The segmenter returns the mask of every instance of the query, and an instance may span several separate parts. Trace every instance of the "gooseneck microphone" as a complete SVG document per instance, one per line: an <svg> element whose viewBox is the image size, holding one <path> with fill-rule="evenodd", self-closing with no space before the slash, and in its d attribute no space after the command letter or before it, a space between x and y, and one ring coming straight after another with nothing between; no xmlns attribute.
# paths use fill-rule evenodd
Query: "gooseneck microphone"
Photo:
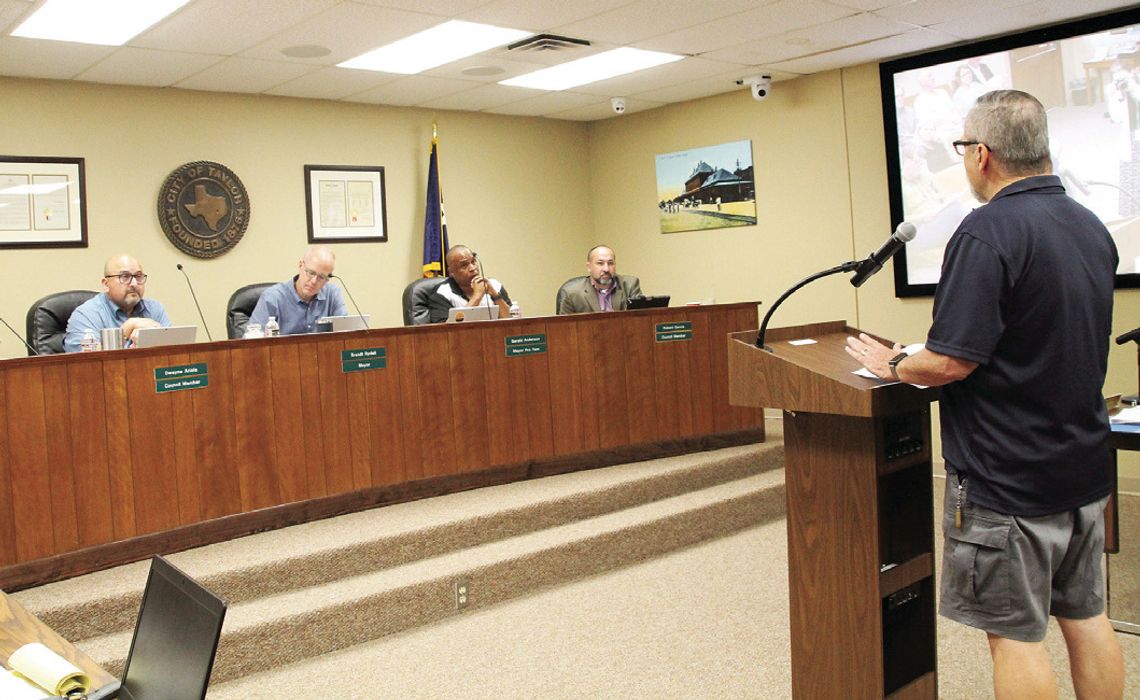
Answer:
<svg viewBox="0 0 1140 700"><path fill-rule="evenodd" d="M882 267L883 263L917 235L915 225L905 221L900 223L893 234L880 248L863 261L849 261L809 276L798 282L781 295L771 306L762 321L755 344L759 348L772 352L773 350L765 346L765 337L768 324L775 310L794 292L813 281L833 274L856 271L850 282L857 288Z"/></svg>
<svg viewBox="0 0 1140 700"><path fill-rule="evenodd" d="M30 355L34 356L39 354L32 345L29 344L7 321L0 317L0 322L12 332L29 351Z"/></svg>
<svg viewBox="0 0 1140 700"><path fill-rule="evenodd" d="M367 329L368 325L367 321L356 303L342 277L332 274L329 278L334 278L338 280L345 291L348 295L362 322Z"/></svg>
<svg viewBox="0 0 1140 700"><path fill-rule="evenodd" d="M894 232L880 248L863 261L859 263L855 273L850 280L852 285L858 288L868 279L880 270L883 264L899 251L906 243L915 238L917 232L915 226L909 222L903 221L898 226Z"/></svg>
<svg viewBox="0 0 1140 700"><path fill-rule="evenodd" d="M198 301L192 284L188 275L184 269L182 264L178 263L176 267L185 277L201 321L206 332L208 340L212 342L212 335L211 335L207 325L202 311Z"/></svg>

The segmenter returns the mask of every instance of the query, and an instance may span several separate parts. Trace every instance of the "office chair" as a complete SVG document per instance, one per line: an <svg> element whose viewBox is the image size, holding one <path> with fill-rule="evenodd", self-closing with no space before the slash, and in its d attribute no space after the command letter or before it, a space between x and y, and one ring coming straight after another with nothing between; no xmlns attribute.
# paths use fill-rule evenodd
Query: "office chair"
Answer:
<svg viewBox="0 0 1140 700"><path fill-rule="evenodd" d="M556 294L556 303L555 308L556 314L559 314L563 299L565 298L570 287L581 282L587 278L587 276L579 276L570 279L561 285Z"/></svg>
<svg viewBox="0 0 1140 700"><path fill-rule="evenodd" d="M69 319L74 310L80 305L95 296L97 292L86 290L71 290L47 295L33 303L26 316L26 330L27 342L35 349L35 353L42 355L64 353L63 344ZM29 350L29 355L34 354Z"/></svg>
<svg viewBox="0 0 1140 700"><path fill-rule="evenodd" d="M429 324L428 298L438 285L447 284L447 278L421 278L413 281L405 288L402 297L403 321L405 326Z"/></svg>
<svg viewBox="0 0 1140 700"><path fill-rule="evenodd" d="M237 339L243 337L246 326L263 292L276 283L269 282L246 285L236 290L231 296L227 304L226 321L227 335L228 339Z"/></svg>

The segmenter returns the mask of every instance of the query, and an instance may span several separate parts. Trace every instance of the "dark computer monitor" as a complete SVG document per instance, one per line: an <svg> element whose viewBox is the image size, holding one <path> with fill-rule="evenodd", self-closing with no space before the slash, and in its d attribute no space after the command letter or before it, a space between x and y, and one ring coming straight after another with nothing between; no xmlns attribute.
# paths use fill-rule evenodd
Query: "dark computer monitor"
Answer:
<svg viewBox="0 0 1140 700"><path fill-rule="evenodd" d="M118 698L122 700L201 700L205 697L226 610L226 603L160 556L154 556L152 561L121 683L116 693L113 688L102 689L89 697Z"/></svg>

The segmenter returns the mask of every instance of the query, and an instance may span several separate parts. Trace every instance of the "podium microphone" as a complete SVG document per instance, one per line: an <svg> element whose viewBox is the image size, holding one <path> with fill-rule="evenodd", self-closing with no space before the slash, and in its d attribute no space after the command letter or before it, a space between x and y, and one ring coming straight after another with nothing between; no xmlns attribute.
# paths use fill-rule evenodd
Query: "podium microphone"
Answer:
<svg viewBox="0 0 1140 700"><path fill-rule="evenodd" d="M351 294L342 277L332 274L329 278L334 278L338 280L348 295L362 322L367 329L368 324Z"/></svg>
<svg viewBox="0 0 1140 700"><path fill-rule="evenodd" d="M29 351L30 355L34 356L39 354L13 327L9 325L7 321L0 317L0 322L12 332Z"/></svg>
<svg viewBox="0 0 1140 700"><path fill-rule="evenodd" d="M208 340L212 342L212 335L211 335L207 325L202 311L198 301L191 282L188 275L184 269L182 264L178 263L176 267L185 277L201 321L206 332Z"/></svg>
<svg viewBox="0 0 1140 700"><path fill-rule="evenodd" d="M917 232L915 226L909 222L903 221L898 226L894 232L880 248L860 263L850 281L853 286L858 288L868 279L880 270L883 264L899 251L906 243L915 238Z"/></svg>

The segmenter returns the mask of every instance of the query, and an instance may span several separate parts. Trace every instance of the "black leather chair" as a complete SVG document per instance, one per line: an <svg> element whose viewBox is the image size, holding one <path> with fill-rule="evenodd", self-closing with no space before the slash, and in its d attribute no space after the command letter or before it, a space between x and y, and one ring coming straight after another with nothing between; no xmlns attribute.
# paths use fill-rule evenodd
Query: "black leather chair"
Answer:
<svg viewBox="0 0 1140 700"><path fill-rule="evenodd" d="M226 320L227 338L232 339L241 338L252 314L263 292L276 283L268 282L247 285L240 288L232 294L227 304Z"/></svg>
<svg viewBox="0 0 1140 700"><path fill-rule="evenodd" d="M405 326L429 324L428 297L441 284L447 283L447 278L417 278L405 288L402 297L403 321Z"/></svg>
<svg viewBox="0 0 1140 700"><path fill-rule="evenodd" d="M555 308L556 314L559 314L563 299L564 299L570 287L581 282L587 278L587 276L578 276L568 280L558 289L556 296L556 303Z"/></svg>
<svg viewBox="0 0 1140 700"><path fill-rule="evenodd" d="M64 353L63 346L67 325L72 312L80 305L95 296L97 292L86 290L72 290L48 295L36 301L29 309L26 319L26 330L27 342L35 349L35 354L29 349L28 355L37 354L43 355Z"/></svg>

